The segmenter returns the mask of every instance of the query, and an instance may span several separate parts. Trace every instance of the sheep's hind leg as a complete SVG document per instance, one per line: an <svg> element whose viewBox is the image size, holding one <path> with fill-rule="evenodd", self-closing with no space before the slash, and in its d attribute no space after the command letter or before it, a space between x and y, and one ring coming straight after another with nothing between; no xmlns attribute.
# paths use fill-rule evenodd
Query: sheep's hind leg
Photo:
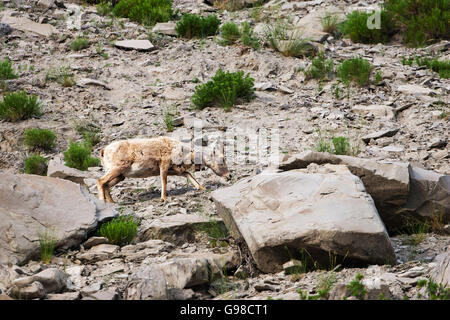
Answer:
<svg viewBox="0 0 450 320"><path fill-rule="evenodd" d="M206 190L206 188L201 185L194 177L190 172L186 172L182 174L192 183L197 190L201 189L202 190Z"/></svg>
<svg viewBox="0 0 450 320"><path fill-rule="evenodd" d="M118 169L113 169L108 173L97 181L98 194L98 198L101 200L114 203L110 195L110 191L109 190L111 183L116 182L113 185L121 181L117 181L117 177L118 178L123 175L122 174L122 170Z"/></svg>

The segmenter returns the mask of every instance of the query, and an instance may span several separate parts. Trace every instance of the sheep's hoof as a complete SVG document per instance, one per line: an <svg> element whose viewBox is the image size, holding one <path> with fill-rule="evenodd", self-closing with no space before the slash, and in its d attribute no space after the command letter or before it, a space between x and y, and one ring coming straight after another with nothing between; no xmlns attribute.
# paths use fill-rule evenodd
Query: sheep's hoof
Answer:
<svg viewBox="0 0 450 320"><path fill-rule="evenodd" d="M168 198L166 197L163 198L162 196L160 199L160 201L166 203L164 202L168 202Z"/></svg>

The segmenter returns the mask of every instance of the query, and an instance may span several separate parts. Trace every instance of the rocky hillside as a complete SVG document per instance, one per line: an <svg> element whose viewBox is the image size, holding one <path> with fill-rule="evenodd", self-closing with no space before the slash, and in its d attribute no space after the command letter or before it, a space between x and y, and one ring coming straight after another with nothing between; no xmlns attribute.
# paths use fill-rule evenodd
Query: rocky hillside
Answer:
<svg viewBox="0 0 450 320"><path fill-rule="evenodd" d="M0 4L0 62L8 58L16 76L0 80L2 96L23 90L38 97L42 113L17 121L0 120L0 298L31 299L411 299L448 298L448 288L432 293L424 281L449 286L450 223L450 80L427 67L408 62L409 57L428 57L448 61L450 44L446 40L418 48L406 46L398 34L384 44L360 44L337 33L326 33L319 17L331 12L342 22L354 9L363 12L379 8L381 1L335 0L293 1L273 0L233 11L223 10L203 1L173 0L172 8L179 11L171 23L152 27L99 12L99 7L79 1L43 0L3 0ZM96 180L105 174L101 166L92 166L83 171L68 167L64 160L70 142L85 140L89 132L93 157L100 157L100 150L115 140L169 135L193 144L212 145L222 134L244 144L226 161L234 177L227 183L209 169L195 172L196 179L208 190L195 190L184 177L168 176L168 202L160 201L161 178L125 179L110 190L115 205L98 202ZM264 42L256 49L238 42L224 46L219 35L189 39L176 36L175 25L183 13L216 14L222 24L249 22L257 37L263 40L268 28L283 21L300 32L308 47L307 53L286 55ZM197 86L211 80L219 69L230 72L241 71L253 78L255 92L249 102L240 101L228 110L212 106L196 110L191 100ZM363 86L341 82L336 75L320 80L307 75L314 55L322 50L335 67L349 58L365 58L371 65L370 81ZM140 221L136 237L128 244L114 244L97 233L102 223L120 215L131 215ZM28 147L23 139L26 128L50 129L56 136L55 144L47 150ZM270 161L258 159L253 138L266 131L278 154ZM40 241L43 230L53 230L57 238L55 254L47 264L40 260ZM47 160L47 177L24 174L26 159L35 152ZM338 156L335 139L340 136L345 150ZM362 283L359 296L350 289ZM201 133L194 131L197 122L201 120Z"/></svg>

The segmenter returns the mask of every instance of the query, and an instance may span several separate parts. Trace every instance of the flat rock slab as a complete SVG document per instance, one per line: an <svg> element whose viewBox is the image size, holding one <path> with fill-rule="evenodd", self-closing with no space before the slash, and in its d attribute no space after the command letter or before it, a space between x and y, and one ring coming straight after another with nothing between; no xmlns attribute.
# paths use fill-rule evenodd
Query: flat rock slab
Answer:
<svg viewBox="0 0 450 320"><path fill-rule="evenodd" d="M401 128L394 128L390 129L387 129L374 132L363 137L362 136L362 140L366 143L369 143L371 139L375 139L374 140L384 137L391 137L395 135L400 129Z"/></svg>
<svg viewBox="0 0 450 320"><path fill-rule="evenodd" d="M397 91L403 93L410 95L419 96L425 96L429 95L435 91L432 90L418 85L412 84L406 84L404 85L400 85L397 87Z"/></svg>
<svg viewBox="0 0 450 320"><path fill-rule="evenodd" d="M305 248L319 264L327 265L330 252L356 263L384 264L388 261L395 261L395 255L390 240L372 199L365 191L362 181L344 166L327 165L316 170L297 170L279 173L275 172L264 172L254 177L245 179L230 187L213 191L212 196L219 213L233 236L245 240L259 269L265 272L277 272L282 270L282 265L299 254Z"/></svg>
<svg viewBox="0 0 450 320"><path fill-rule="evenodd" d="M119 48L126 49L145 51L149 51L155 49L154 45L149 41L147 40L124 40L120 41L115 41L115 46Z"/></svg>
<svg viewBox="0 0 450 320"><path fill-rule="evenodd" d="M38 258L40 253L39 234L50 232L58 239L56 247L68 248L77 245L86 239L87 233L95 229L99 222L117 216L117 212L89 194L87 190L77 184L70 181L54 178L23 174L19 175L0 173L0 263L22 264L32 258Z"/></svg>
<svg viewBox="0 0 450 320"><path fill-rule="evenodd" d="M375 115L373 116L389 119L393 119L394 117L394 113L393 108L385 105L356 105L352 107L352 111L364 115Z"/></svg>
<svg viewBox="0 0 450 320"><path fill-rule="evenodd" d="M83 171L65 166L59 159L53 159L48 162L47 176L55 178L58 178L67 180L83 185L85 184L84 179L88 178L92 178L92 174L87 171Z"/></svg>
<svg viewBox="0 0 450 320"><path fill-rule="evenodd" d="M152 30L153 31L151 32L164 34L174 36L176 35L175 27L176 29L176 23L170 22L166 22L168 23L157 23Z"/></svg>
<svg viewBox="0 0 450 320"><path fill-rule="evenodd" d="M0 22L8 24L11 28L26 32L32 32L44 36L48 37L55 33L58 33L57 29L53 26L49 24L40 24L26 18L21 18L13 17L5 14Z"/></svg>
<svg viewBox="0 0 450 320"><path fill-rule="evenodd" d="M86 78L82 79L77 81L77 85L82 86L80 87L85 87L89 85L93 85L103 87L104 89L111 90L111 88L109 85L104 82L98 80Z"/></svg>

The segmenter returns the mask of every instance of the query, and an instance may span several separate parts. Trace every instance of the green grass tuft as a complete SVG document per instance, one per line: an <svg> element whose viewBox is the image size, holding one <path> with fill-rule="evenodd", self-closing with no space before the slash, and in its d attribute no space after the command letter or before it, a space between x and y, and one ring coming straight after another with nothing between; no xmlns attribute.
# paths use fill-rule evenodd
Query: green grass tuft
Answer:
<svg viewBox="0 0 450 320"><path fill-rule="evenodd" d="M14 71L12 68L12 65L8 58L3 59L5 60L0 61L0 80L14 79L18 78L18 76Z"/></svg>
<svg viewBox="0 0 450 320"><path fill-rule="evenodd" d="M347 286L350 296L353 296L360 300L364 300L367 293L367 290L362 282L363 276L359 273L358 273L353 281L350 282Z"/></svg>
<svg viewBox="0 0 450 320"><path fill-rule="evenodd" d="M138 230L138 221L129 215L124 215L116 218L106 223L102 224L98 232L99 235L108 239L111 244L120 245L120 246L125 245L131 243L137 234Z"/></svg>
<svg viewBox="0 0 450 320"><path fill-rule="evenodd" d="M325 54L321 51L316 58L311 58L311 65L308 69L304 71L306 79L314 79L321 80L326 79L331 80L334 73L334 64L333 60L329 59L325 59Z"/></svg>
<svg viewBox="0 0 450 320"><path fill-rule="evenodd" d="M25 145L30 148L41 148L45 150L51 150L56 144L56 136L51 130L45 129L32 128L24 130L23 139Z"/></svg>
<svg viewBox="0 0 450 320"><path fill-rule="evenodd" d="M349 59L342 62L337 68L337 75L340 80L344 83L348 85L350 82L354 82L360 86L364 86L370 84L370 77L373 67L370 62L363 58L352 58L354 59Z"/></svg>
<svg viewBox="0 0 450 320"><path fill-rule="evenodd" d="M20 120L24 120L30 118L34 116L39 116L42 114L41 109L41 105L37 98L37 96L33 95L29 95L24 91L12 92L7 94L3 96L3 101L0 102L0 118L12 122L16 122Z"/></svg>
<svg viewBox="0 0 450 320"><path fill-rule="evenodd" d="M40 243L41 261L44 263L48 264L50 263L53 256L54 249L58 241L57 237L55 236L53 231L47 230L46 231L42 233L38 233L39 243Z"/></svg>
<svg viewBox="0 0 450 320"><path fill-rule="evenodd" d="M89 41L86 39L81 37L77 37L74 41L71 42L70 46L73 51L79 51L81 50L89 47Z"/></svg>

